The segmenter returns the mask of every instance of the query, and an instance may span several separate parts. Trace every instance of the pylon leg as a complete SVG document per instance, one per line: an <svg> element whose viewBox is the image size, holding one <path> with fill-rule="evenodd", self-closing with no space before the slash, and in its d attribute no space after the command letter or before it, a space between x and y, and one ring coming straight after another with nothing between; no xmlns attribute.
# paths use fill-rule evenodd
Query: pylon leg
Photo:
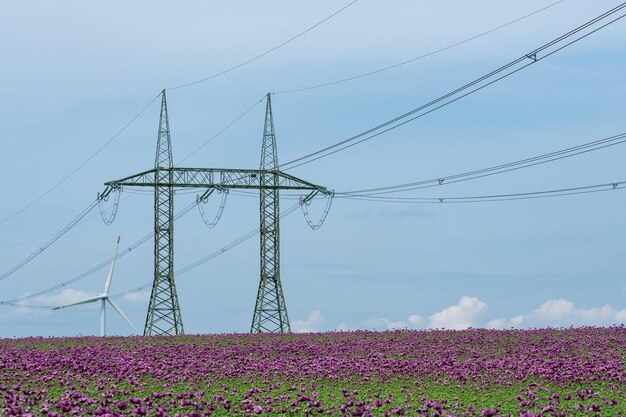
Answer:
<svg viewBox="0 0 626 417"><path fill-rule="evenodd" d="M271 190L261 189L261 228L260 233L261 249L260 253L261 263L260 280L251 330L252 333L273 332L290 332L290 326L280 278L279 225L279 209L278 190Z"/></svg>

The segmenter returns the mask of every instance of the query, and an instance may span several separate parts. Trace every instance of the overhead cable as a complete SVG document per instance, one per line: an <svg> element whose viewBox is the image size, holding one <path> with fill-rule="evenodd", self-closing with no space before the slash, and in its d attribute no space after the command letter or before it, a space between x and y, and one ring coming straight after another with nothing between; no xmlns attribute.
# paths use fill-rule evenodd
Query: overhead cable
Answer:
<svg viewBox="0 0 626 417"><path fill-rule="evenodd" d="M621 144L626 142L626 133L622 133L616 135L548 153L524 159L481 169L445 176L395 185L373 188L341 192L335 193L338 195L355 195L367 193L369 196L396 193L413 190L433 187L471 180L513 171L560 160Z"/></svg>
<svg viewBox="0 0 626 417"><path fill-rule="evenodd" d="M478 34L457 42L410 59L391 65L371 71L329 82L298 88L277 91L272 94L286 94L320 88L355 80L396 68L415 62L451 49L464 44L485 36L492 33L526 19L566 1L567 0L560 0L525 15Z"/></svg>
<svg viewBox="0 0 626 417"><path fill-rule="evenodd" d="M78 275L59 284L41 291L10 300L0 301L0 305L7 305L22 306L21 302L29 300L55 291L66 287L71 284L79 281L93 274L98 271L110 266L113 258L108 258L108 259L86 271ZM123 250L118 254L117 258L122 258L151 239L154 235L153 232L144 236ZM178 220L193 209L196 204L195 202L186 207L174 217L174 221Z"/></svg>
<svg viewBox="0 0 626 417"><path fill-rule="evenodd" d="M241 244L255 236L259 233L259 228L256 228L219 249L178 270L173 274L177 277L180 276L194 269ZM130 290L113 295L111 298L116 299L151 288L152 283L146 283L142 285ZM279 215L281 219L293 213L300 206L300 202L290 207Z"/></svg>
<svg viewBox="0 0 626 417"><path fill-rule="evenodd" d="M626 188L626 181L618 181L608 183L577 187L538 191L507 194L498 194L474 196L450 197L388 197L364 194L360 195L351 195L337 196L337 198L343 198L359 200L393 203L428 204L476 203L487 202L519 200L555 197L609 191Z"/></svg>
<svg viewBox="0 0 626 417"><path fill-rule="evenodd" d="M0 249L22 246L37 242L53 236L57 233L55 232L56 233L51 233L43 236L25 241L10 244L2 245L1 244ZM99 216L101 214L97 213L96 214L86 217L78 224L86 222L90 220Z"/></svg>
<svg viewBox="0 0 626 417"><path fill-rule="evenodd" d="M348 4L325 18L312 26L294 36L279 44L241 63L214 74L194 81L168 88L170 90L180 89L210 80L217 77L225 74L242 67L288 44L314 29L321 25L357 2L359 0L353 0Z"/></svg>
<svg viewBox="0 0 626 417"><path fill-rule="evenodd" d="M516 73L548 57L623 18L626 14L619 15L611 20L608 19L626 8L625 2L559 37L524 55L444 95L405 113L346 139L288 162L279 167L283 170L289 170L302 165L307 164L349 148L383 134L424 116L455 102Z"/></svg>
<svg viewBox="0 0 626 417"><path fill-rule="evenodd" d="M141 116L152 104L160 95L160 93L156 96L136 114L119 130L111 137L99 148L85 160L74 169L45 192L18 210L0 220L0 224L2 224L18 215L34 205L60 186L64 183L86 165L101 152L107 147L129 127L131 126L133 122Z"/></svg>
<svg viewBox="0 0 626 417"><path fill-rule="evenodd" d="M11 244L1 245L0 248L1 249L26 245L29 244L46 239L47 238L54 236L57 233L51 233L43 236L26 241ZM78 225L82 224L92 219L102 215L101 213L97 213L90 216L84 218L76 224ZM118 202L120 203L127 200L132 196L127 196Z"/></svg>
<svg viewBox="0 0 626 417"><path fill-rule="evenodd" d="M194 269L218 256L223 253L231 249L248 240L259 233L259 228L256 228L220 249L180 269L175 272L175 277L186 273ZM298 209L301 203L296 203L298 204L293 205L279 215L281 219L289 215Z"/></svg>
<svg viewBox="0 0 626 417"><path fill-rule="evenodd" d="M214 135L197 148L175 164L178 165L186 160L206 146L223 133L246 115L252 110L260 103L264 100L265 96L257 101L251 106Z"/></svg>
<svg viewBox="0 0 626 417"><path fill-rule="evenodd" d="M41 247L8 270L0 275L0 281L3 280L17 271L37 257L69 231L92 210L98 205L98 201L94 200L91 204L76 217L67 225L59 231Z"/></svg>

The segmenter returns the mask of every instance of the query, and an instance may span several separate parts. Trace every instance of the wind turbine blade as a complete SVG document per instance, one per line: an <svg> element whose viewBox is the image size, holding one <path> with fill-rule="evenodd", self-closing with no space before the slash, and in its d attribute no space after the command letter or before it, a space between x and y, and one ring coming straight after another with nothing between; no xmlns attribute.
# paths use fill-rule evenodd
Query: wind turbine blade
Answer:
<svg viewBox="0 0 626 417"><path fill-rule="evenodd" d="M105 282L104 293L105 295L108 294L109 288L110 287L113 273L117 255L119 247L120 241L121 236L118 236L117 242L114 254L112 261L107 278Z"/></svg>
<svg viewBox="0 0 626 417"><path fill-rule="evenodd" d="M115 303L109 298L107 298L107 300L110 304L120 315L128 324L132 327L136 334L139 334L139 331L137 329L128 318L122 311L119 306Z"/></svg>
<svg viewBox="0 0 626 417"><path fill-rule="evenodd" d="M55 307L54 306L53 310L63 309L69 307L91 303L95 302L104 298L103 294L102 295L96 296L88 298L87 299L76 302L61 306Z"/></svg>

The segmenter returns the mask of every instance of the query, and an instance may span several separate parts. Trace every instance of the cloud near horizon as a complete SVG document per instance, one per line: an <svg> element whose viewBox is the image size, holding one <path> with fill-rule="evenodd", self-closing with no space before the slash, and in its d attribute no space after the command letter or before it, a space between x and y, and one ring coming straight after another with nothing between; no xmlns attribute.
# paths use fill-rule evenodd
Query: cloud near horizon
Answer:
<svg viewBox="0 0 626 417"><path fill-rule="evenodd" d="M420 314L413 314L403 320L392 320L378 317L365 320L359 324L353 325L343 322L332 328L323 329L324 317L319 310L313 311L306 320L297 320L292 323L292 329L296 332L317 332L325 330L350 331L361 329L366 330L377 330L418 329L422 328L460 330L471 328L488 328L492 329L554 327L585 326L601 326L618 325L626 322L626 308L619 310L608 304L601 307L583 308L578 308L571 302L564 299L548 300L535 309L528 313L506 318L501 317L488 320L483 318L488 310L488 304L476 297L462 296L456 304L445 308L429 316L426 321Z"/></svg>
<svg viewBox="0 0 626 417"><path fill-rule="evenodd" d="M23 302L20 306L16 306L9 312L0 316L0 318L7 318L19 316L30 316L37 317L53 313L52 308L69 304L83 300L97 295L97 293L67 288L57 294L49 295L42 295L27 301ZM145 292L132 293L128 294L121 298L124 302L143 304L149 300L149 292ZM92 303L80 307L93 307ZM29 294L23 294L26 296Z"/></svg>
<svg viewBox="0 0 626 417"><path fill-rule="evenodd" d="M291 322L291 328L293 332L298 333L305 333L320 332L320 326L324 323L324 318L319 310L314 310L316 311L311 312L306 320L295 320Z"/></svg>
<svg viewBox="0 0 626 417"><path fill-rule="evenodd" d="M497 318L488 322L486 327L499 329L506 328L555 327L584 326L594 325L603 326L620 324L626 322L626 309L618 310L608 304L601 307L583 308L578 308L570 301L563 299L558 299L554 300L548 300L539 307L526 315L519 315L507 320L504 318Z"/></svg>
<svg viewBox="0 0 626 417"><path fill-rule="evenodd" d="M438 328L459 330L466 329L470 327L477 327L478 321L484 314L488 308L486 303L474 297L463 296L457 304L444 309L441 311L429 316L429 328Z"/></svg>

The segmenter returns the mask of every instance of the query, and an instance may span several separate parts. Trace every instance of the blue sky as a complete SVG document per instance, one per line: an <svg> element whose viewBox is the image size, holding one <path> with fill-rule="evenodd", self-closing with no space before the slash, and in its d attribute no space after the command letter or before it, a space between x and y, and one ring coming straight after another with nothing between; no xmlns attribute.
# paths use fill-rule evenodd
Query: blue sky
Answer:
<svg viewBox="0 0 626 417"><path fill-rule="evenodd" d="M414 205L337 199L322 229L311 231L299 210L281 222L282 280L293 330L558 326L626 322L624 191L617 191L547 199L456 205ZM0 218L6 218L50 189L93 154L163 89L198 80L242 62L285 41L348 3L322 0L314 3L259 2L108 2L20 2L5 6L0 16L2 63L0 86L3 135L3 195ZM294 175L339 191L375 187L439 177L534 156L625 132L623 117L626 23L621 21L521 72L439 111L358 146L291 171ZM193 86L167 91L174 158L180 160L199 147L267 93L332 81L389 66L466 39L553 3L549 1L503 2L493 0L424 2L360 0L340 14L287 45L235 71ZM327 146L420 105L506 63L619 4L613 1L566 0L540 13L491 34L411 64L346 83L272 97L280 161L285 162ZM159 107L156 100L134 123L75 174L36 204L1 225L0 265L3 272L34 251L86 207L107 182L153 166ZM43 290L78 275L111 256L117 235L122 235L122 248L149 233L152 226L152 196L124 193L117 220L107 228L97 216L88 218L21 270L0 282L0 302ZM182 314L187 333L248 332L258 283L258 238L254 238L176 279ZM480 180L416 191L408 196L429 197L514 193L622 181L626 147L619 145L582 156ZM213 230L205 227L196 209L176 223L176 269L219 249L258 226L258 200L231 194L220 223ZM94 334L99 332L98 309L92 306L53 312L0 305L0 337ZM264 105L258 105L242 119L184 162L184 166L254 168L259 165ZM151 281L153 248L149 242L118 262L111 292L121 292ZM56 305L101 291L106 272L102 270L64 289L30 301L27 305ZM143 328L148 300L146 291L118 300L137 327ZM110 313L107 327L110 334L130 334L125 322ZM196 194L179 194L175 205L179 210L192 202ZM313 217L322 210L323 201L310 207ZM285 210L294 200L284 199L280 204Z"/></svg>

